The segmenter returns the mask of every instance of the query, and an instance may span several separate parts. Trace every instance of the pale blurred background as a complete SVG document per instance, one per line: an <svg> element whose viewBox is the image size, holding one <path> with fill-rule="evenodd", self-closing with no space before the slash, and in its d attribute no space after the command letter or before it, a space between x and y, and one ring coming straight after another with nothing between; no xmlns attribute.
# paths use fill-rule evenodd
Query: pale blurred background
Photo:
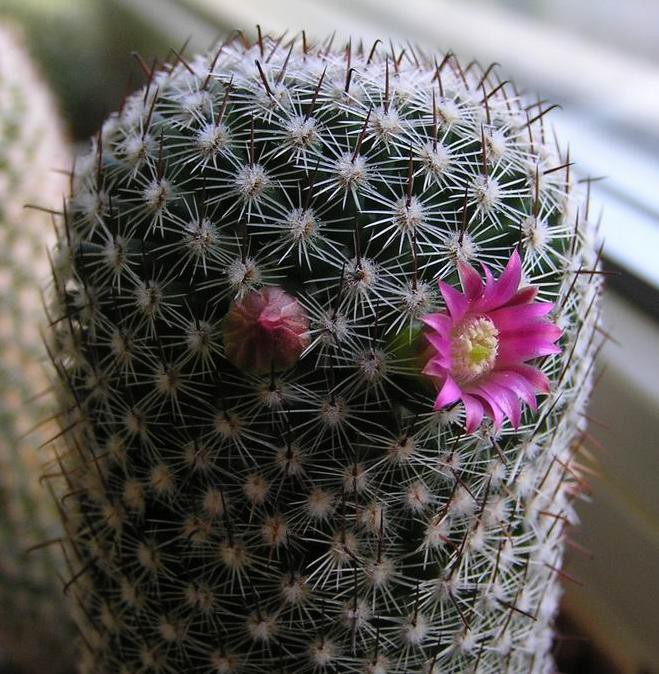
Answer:
<svg viewBox="0 0 659 674"><path fill-rule="evenodd" d="M559 103L564 108L551 116L559 138L570 141L570 153L581 175L607 178L593 184L594 207L601 213L606 266L611 270L605 309L611 340L601 355L601 375L591 408L590 448L599 462L600 475L592 477L593 502L581 505L582 526L571 536L589 551L569 551L568 571L579 583L567 582L557 650L562 670L571 674L648 674L659 671L659 274L659 0L306 0L0 0L0 12L22 25L30 46L58 97L73 140L80 143L97 129L103 117L121 104L121 98L142 81L132 51L139 52L147 63L186 43L186 52L205 48L234 28L253 34L257 23L270 32L306 30L308 35L322 37L336 29L338 37L409 40L442 50L453 49L463 60L498 61L503 78L513 78L532 95Z"/></svg>

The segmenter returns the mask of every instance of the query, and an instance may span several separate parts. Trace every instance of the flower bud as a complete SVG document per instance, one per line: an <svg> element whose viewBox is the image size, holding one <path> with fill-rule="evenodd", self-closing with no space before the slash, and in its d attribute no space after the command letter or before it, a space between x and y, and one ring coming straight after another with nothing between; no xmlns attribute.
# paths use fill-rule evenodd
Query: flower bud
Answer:
<svg viewBox="0 0 659 674"><path fill-rule="evenodd" d="M306 312L298 300L279 287L267 287L257 291L250 292L240 300L232 303L224 321L224 341L226 358L239 369L260 374L288 368L295 364L303 351L309 345L309 322Z"/></svg>

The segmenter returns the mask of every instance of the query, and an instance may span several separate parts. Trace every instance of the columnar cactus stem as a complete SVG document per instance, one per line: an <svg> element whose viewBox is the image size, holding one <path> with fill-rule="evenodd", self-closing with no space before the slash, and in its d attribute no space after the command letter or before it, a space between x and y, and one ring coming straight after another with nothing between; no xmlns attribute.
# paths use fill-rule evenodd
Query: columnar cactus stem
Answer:
<svg viewBox="0 0 659 674"><path fill-rule="evenodd" d="M598 334L598 257L566 156L552 141L540 104L531 106L489 70L410 47L341 48L263 37L251 45L241 36L208 53L164 66L108 120L78 169L60 232L53 287L54 360L70 450L64 463L69 493L64 501L73 559L70 592L81 607L82 671L97 674L145 672L361 672L373 674L544 673L552 670L550 650L565 530L575 519L573 504L583 485L578 456ZM436 390L450 375L461 389L462 401ZM423 326L446 330L449 312L457 327L437 340Z"/></svg>
<svg viewBox="0 0 659 674"><path fill-rule="evenodd" d="M60 528L58 513L48 492L39 482L43 464L49 459L49 441L57 430L56 423L39 423L54 412L47 402L50 384L45 369L47 358L40 330L43 312L40 288L49 275L48 246L54 244L55 234L49 213L24 208L26 204L37 204L46 208L60 209L67 179L55 172L68 164L65 144L50 95L32 67L21 41L10 29L0 26L0 606L0 661L9 660L26 672L43 672L47 662L50 671L59 671L70 651L60 582L57 577L58 557L48 547L26 554L28 549L58 536Z"/></svg>

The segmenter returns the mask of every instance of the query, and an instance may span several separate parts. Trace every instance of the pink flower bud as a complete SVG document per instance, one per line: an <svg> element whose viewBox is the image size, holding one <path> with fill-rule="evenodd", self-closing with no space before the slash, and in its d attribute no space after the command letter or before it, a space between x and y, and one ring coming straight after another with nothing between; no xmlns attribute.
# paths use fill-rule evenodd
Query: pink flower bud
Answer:
<svg viewBox="0 0 659 674"><path fill-rule="evenodd" d="M309 322L306 312L298 300L279 287L267 287L257 291L250 292L240 301L232 302L224 322L224 341L226 358L239 369L262 374L291 367L299 358L302 352L309 343Z"/></svg>

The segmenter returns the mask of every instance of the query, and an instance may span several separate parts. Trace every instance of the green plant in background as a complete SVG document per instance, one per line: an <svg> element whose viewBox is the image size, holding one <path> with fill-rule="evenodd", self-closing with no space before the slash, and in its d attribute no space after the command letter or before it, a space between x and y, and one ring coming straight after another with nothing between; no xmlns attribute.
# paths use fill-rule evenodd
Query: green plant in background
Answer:
<svg viewBox="0 0 659 674"><path fill-rule="evenodd" d="M79 163L60 229L50 311L61 414L69 449L63 462L68 493L61 503L71 544L71 593L81 609L83 673L188 672L545 673L553 670L550 652L565 531L575 520L573 502L582 491L580 441L598 336L598 261L587 204L581 202L567 159L544 124L547 108L525 102L495 71L410 47L310 45L304 36L247 42L241 35L203 56L184 58L150 74L148 83L106 121L88 156ZM536 391L547 392L534 409Z"/></svg>
<svg viewBox="0 0 659 674"><path fill-rule="evenodd" d="M66 147L51 97L33 68L21 42L8 28L0 26L0 606L0 662L8 660L28 672L58 671L71 656L63 608L63 595L56 571L61 565L50 547L27 554L25 550L57 536L61 526L53 500L38 480L49 453L47 444L57 430L54 423L38 425L53 410L48 400L49 381L44 368L47 358L40 331L42 312L41 285L49 274L47 248L55 239L51 216L42 211L24 209L25 203L38 203L46 207L60 208L67 177L55 172L68 164Z"/></svg>
<svg viewBox="0 0 659 674"><path fill-rule="evenodd" d="M105 116L136 85L139 71L130 56L131 50L139 50L148 61L151 55L164 53L169 45L165 38L131 11L113 0L4 0L0 5L0 18L4 15L22 26L30 51L43 72L57 98L75 139L86 140L98 127Z"/></svg>

